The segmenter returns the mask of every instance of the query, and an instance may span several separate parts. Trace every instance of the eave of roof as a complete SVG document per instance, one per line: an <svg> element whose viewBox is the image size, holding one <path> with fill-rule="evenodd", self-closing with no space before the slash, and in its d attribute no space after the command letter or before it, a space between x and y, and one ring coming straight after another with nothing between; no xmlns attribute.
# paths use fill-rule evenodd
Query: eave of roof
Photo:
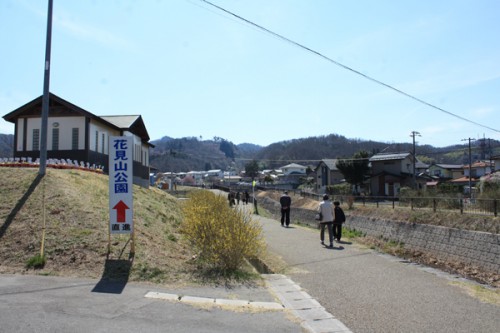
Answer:
<svg viewBox="0 0 500 333"><path fill-rule="evenodd" d="M412 154L409 153L395 153L391 154L379 154L372 156L369 160L370 162L377 161L397 160L402 160Z"/></svg>

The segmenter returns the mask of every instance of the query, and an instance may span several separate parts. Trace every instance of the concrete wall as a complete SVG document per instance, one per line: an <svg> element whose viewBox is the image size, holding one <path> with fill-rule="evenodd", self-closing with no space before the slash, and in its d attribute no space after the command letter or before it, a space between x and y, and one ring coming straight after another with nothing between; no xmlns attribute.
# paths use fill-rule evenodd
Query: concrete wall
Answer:
<svg viewBox="0 0 500 333"><path fill-rule="evenodd" d="M347 215L347 220L344 226L350 229L355 229L369 236L378 237L403 243L405 248L429 253L441 260L451 260L478 267L486 271L500 274L500 235L496 234L463 230L430 225L410 223L387 220L379 220L368 217L353 217ZM317 226L317 221L314 220L315 211L291 208L291 222ZM275 218L280 219L280 204L271 199L266 198L261 200L258 204L273 214Z"/></svg>

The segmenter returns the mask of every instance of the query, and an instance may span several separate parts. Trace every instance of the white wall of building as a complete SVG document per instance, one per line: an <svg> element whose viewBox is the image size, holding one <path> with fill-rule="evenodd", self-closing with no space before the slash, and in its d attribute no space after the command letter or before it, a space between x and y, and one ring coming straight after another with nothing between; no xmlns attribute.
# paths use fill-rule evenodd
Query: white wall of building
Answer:
<svg viewBox="0 0 500 333"><path fill-rule="evenodd" d="M96 151L105 154L109 154L109 136L119 136L120 132L117 130L113 130L100 124L99 122L91 121L89 128L89 141L90 145L89 149L92 151ZM97 147L95 146L97 142Z"/></svg>
<svg viewBox="0 0 500 333"><path fill-rule="evenodd" d="M79 135L78 140L79 145L78 149L85 149L85 117L48 117L47 145L47 149L51 151L53 142L52 129L57 128L59 129L59 150L72 150L72 132L73 128L78 128ZM18 121L17 151L22 151L22 146L24 134L24 121L27 121L26 146L27 151L33 151L33 129L39 129L41 138L41 118L28 118L25 120L20 118Z"/></svg>

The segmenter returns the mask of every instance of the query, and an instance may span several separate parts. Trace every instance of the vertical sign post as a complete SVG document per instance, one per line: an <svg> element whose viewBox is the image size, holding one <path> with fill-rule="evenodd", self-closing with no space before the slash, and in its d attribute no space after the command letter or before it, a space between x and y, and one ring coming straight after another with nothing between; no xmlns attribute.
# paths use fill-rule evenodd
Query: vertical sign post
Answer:
<svg viewBox="0 0 500 333"><path fill-rule="evenodd" d="M109 138L109 214L110 218L109 225L109 236L108 253L110 249L110 244L111 234L131 234L131 253L135 253L133 218L133 144L132 137L120 136L113 136Z"/></svg>
<svg viewBox="0 0 500 333"><path fill-rule="evenodd" d="M252 182L252 195L253 203L255 206L255 190L256 182L254 179Z"/></svg>

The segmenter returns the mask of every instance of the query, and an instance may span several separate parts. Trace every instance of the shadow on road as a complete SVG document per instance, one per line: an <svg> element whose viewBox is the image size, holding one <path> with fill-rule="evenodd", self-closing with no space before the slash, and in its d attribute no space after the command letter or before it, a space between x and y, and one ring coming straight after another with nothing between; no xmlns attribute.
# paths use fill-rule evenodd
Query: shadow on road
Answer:
<svg viewBox="0 0 500 333"><path fill-rule="evenodd" d="M103 293L118 294L122 293L128 281L130 274L132 266L133 260L133 256L129 260L123 259L106 259L104 270L102 276L100 280L92 290L92 292Z"/></svg>

